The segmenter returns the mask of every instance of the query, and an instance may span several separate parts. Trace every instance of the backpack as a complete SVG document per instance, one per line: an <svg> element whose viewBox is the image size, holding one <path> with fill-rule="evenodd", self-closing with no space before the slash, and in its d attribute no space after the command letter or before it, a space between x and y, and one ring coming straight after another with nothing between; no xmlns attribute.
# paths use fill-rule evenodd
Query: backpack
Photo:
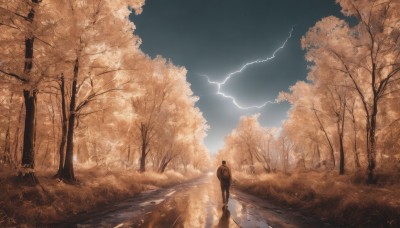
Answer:
<svg viewBox="0 0 400 228"><path fill-rule="evenodd" d="M225 166L221 166L221 179L226 180L230 180L230 173L229 168Z"/></svg>

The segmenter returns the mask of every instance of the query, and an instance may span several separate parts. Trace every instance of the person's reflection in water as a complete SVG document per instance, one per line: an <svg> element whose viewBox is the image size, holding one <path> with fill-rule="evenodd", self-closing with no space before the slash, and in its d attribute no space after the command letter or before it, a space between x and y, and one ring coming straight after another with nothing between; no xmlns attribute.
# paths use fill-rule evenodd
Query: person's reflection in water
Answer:
<svg viewBox="0 0 400 228"><path fill-rule="evenodd" d="M230 216L230 212L227 206L224 206L223 208L223 212L220 219L218 224L217 227L220 228L229 228Z"/></svg>

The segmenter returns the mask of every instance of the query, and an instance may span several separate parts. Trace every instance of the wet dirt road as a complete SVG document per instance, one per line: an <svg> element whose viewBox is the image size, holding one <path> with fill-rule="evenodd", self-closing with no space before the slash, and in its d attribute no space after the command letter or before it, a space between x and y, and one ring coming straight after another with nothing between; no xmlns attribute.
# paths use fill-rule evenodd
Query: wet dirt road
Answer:
<svg viewBox="0 0 400 228"><path fill-rule="evenodd" d="M211 173L196 180L167 189L161 189L143 192L137 196L104 208L73 218L66 223L58 224L57 227L175 227L255 227L333 227L333 226L318 220L307 218L292 210L280 208L266 201L251 195L232 189L231 196L227 208L222 207L221 194L218 181Z"/></svg>

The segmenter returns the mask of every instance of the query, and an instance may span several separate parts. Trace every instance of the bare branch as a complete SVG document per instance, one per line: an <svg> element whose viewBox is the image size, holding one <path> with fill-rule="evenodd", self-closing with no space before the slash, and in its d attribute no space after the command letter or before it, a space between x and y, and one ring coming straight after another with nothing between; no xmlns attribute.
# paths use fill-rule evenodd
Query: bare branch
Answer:
<svg viewBox="0 0 400 228"><path fill-rule="evenodd" d="M7 72L1 69L0 68L0 72L6 75L19 80L20 81L24 82L28 82L29 80L26 79L21 76L14 73Z"/></svg>
<svg viewBox="0 0 400 228"><path fill-rule="evenodd" d="M16 16L21 18L25 20L29 20L29 18L18 13L12 11L3 7L0 7L0 9L1 9L15 15Z"/></svg>

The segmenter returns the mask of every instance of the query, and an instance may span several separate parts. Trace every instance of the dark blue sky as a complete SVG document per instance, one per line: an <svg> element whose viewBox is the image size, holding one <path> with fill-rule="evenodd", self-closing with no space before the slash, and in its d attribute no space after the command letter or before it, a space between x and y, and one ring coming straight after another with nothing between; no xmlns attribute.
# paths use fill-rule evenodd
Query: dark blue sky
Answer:
<svg viewBox="0 0 400 228"><path fill-rule="evenodd" d="M267 100L274 100L280 91L288 91L289 87L299 80L305 80L307 75L307 64L304 58L304 53L301 49L300 38L307 32L308 28L324 17L331 15L341 16L339 7L334 0L193 0L147 0L142 15L131 17L138 29L134 32L141 37L143 42L141 49L152 57L159 55L171 60L175 65L184 66L188 69L187 77L196 96L201 97L197 105L201 109L211 128L205 142L211 153L216 153L223 145L224 136L230 132L237 124L240 116L261 113L260 122L266 127L279 127L287 117L287 113L290 107L287 103L268 105L262 109L240 110L231 101L216 94L217 89L215 85L210 85L205 78L199 75L205 74L215 81L222 81L229 73L237 70L244 64L253 60L268 57L284 42L290 30L294 26L293 35L283 50L277 53L276 58L268 62L251 66L230 80L223 88L224 93L235 96L238 102L244 106L260 105Z"/></svg>

